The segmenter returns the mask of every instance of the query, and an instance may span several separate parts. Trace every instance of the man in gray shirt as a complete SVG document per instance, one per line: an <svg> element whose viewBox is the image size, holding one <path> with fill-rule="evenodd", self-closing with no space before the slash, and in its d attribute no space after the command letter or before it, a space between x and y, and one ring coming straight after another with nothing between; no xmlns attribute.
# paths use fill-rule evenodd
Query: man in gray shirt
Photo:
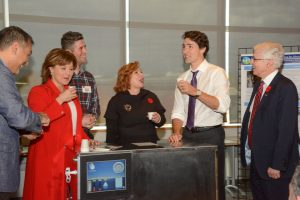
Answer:
<svg viewBox="0 0 300 200"><path fill-rule="evenodd" d="M40 113L35 113L25 106L15 84L15 75L17 75L22 67L27 64L32 51L33 40L31 36L19 27L12 26L2 29L0 32L0 162L0 200L8 200L11 193L18 190L20 177L19 162L19 130L23 130L30 133L26 138L33 139L39 136L42 132L42 126L49 126L50 121L47 115Z"/></svg>

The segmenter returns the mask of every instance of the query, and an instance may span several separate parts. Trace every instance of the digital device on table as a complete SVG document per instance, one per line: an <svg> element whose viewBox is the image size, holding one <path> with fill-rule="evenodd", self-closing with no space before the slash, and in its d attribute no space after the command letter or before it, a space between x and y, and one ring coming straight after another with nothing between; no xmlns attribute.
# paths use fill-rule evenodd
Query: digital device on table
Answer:
<svg viewBox="0 0 300 200"><path fill-rule="evenodd" d="M85 156L81 156L79 161L80 163L80 170L79 168L80 175L78 176L80 184L79 185L79 195L80 199L90 200L97 199L111 199L128 196L130 194L131 182L130 174L131 166L131 153L113 153L97 154Z"/></svg>

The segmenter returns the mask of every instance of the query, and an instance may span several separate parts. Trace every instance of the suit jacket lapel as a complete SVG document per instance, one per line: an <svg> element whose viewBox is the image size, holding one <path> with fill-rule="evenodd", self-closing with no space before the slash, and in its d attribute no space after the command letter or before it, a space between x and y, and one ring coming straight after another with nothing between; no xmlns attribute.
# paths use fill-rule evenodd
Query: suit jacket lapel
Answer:
<svg viewBox="0 0 300 200"><path fill-rule="evenodd" d="M279 71L271 82L268 87L270 87L274 89L276 85L280 80L282 77L281 73ZM263 106L265 101L266 101L267 98L271 98L271 96L269 97L270 96L265 93L267 92L264 92L263 97L262 95L261 101L259 105L258 110L259 110L261 106Z"/></svg>

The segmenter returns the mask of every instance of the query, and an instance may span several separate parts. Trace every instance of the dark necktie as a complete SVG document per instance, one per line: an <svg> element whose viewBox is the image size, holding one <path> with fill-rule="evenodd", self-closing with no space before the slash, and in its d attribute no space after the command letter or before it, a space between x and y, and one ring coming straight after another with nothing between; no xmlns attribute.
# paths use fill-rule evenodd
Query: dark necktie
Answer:
<svg viewBox="0 0 300 200"><path fill-rule="evenodd" d="M263 89L264 82L262 81L259 86L258 90L255 97L254 103L252 109L251 116L248 129L248 144L251 150L252 146L252 130L253 122L258 106L260 102Z"/></svg>
<svg viewBox="0 0 300 200"><path fill-rule="evenodd" d="M196 98L192 96L189 96L188 112L188 116L186 126L188 129L192 129L190 128L194 127L195 111ZM197 78L196 78L198 71L192 72L193 74L192 80L191 81L191 85L196 88L197 88Z"/></svg>

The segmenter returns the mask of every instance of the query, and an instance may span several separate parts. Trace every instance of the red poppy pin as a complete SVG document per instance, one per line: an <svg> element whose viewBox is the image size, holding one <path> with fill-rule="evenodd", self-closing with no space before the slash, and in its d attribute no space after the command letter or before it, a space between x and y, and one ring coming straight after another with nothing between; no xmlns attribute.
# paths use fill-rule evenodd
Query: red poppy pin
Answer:
<svg viewBox="0 0 300 200"><path fill-rule="evenodd" d="M270 92L271 88L271 86L268 86L265 91L266 94Z"/></svg>
<svg viewBox="0 0 300 200"><path fill-rule="evenodd" d="M151 104L153 103L153 99L152 98L148 98L147 101L150 105Z"/></svg>

